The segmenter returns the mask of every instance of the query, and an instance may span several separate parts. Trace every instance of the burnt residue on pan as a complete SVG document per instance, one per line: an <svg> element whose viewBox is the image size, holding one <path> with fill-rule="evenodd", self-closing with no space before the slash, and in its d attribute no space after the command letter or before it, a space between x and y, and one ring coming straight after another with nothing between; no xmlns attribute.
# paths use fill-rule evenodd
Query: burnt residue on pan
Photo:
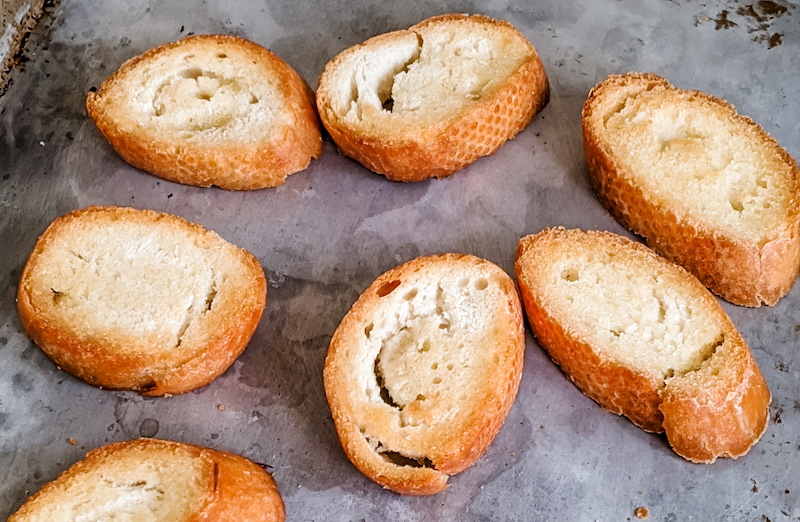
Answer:
<svg viewBox="0 0 800 522"><path fill-rule="evenodd" d="M748 33L753 34L752 40L757 43L766 43L769 49L779 46L782 42L783 33L772 30L772 24L775 19L792 14L792 10L797 6L784 2L778 2L771 0L760 0L755 3L735 7L735 16L742 18L739 22L729 19L731 11L727 9L720 11L715 19L715 30L728 29L738 26L743 23Z"/></svg>

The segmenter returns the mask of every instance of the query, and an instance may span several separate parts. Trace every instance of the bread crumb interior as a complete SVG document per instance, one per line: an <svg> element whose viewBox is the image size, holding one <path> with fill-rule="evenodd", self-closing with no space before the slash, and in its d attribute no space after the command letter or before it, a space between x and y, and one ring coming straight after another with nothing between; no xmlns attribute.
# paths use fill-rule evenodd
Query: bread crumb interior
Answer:
<svg viewBox="0 0 800 522"><path fill-rule="evenodd" d="M669 201L680 217L691 214L712 224L716 229L728 231L762 245L771 239L791 206L790 193L791 171L774 147L763 147L761 140L751 128L731 120L726 112L691 93L660 89L631 94L605 116L606 143L623 164L622 174L630 173L633 183L662 200Z"/></svg>

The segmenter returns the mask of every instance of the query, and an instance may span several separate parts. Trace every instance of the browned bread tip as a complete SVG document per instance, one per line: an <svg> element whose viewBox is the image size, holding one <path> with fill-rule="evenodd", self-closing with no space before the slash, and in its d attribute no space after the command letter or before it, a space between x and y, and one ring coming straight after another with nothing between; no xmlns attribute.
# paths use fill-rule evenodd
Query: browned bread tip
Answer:
<svg viewBox="0 0 800 522"><path fill-rule="evenodd" d="M747 453L767 429L771 394L748 347L715 298L694 276L638 243L607 232L555 229L522 238L517 247L516 272L524 306L532 330L542 347L584 393L610 412L626 416L647 432L664 432L676 453L693 462L710 463L719 457L737 458Z"/></svg>
<svg viewBox="0 0 800 522"><path fill-rule="evenodd" d="M127 61L94 92L88 93L86 103L88 113L104 136L123 159L135 167L170 181L205 187L213 185L230 190L249 190L281 185L288 175L304 169L321 154L322 142L312 91L292 68L268 50L246 39L223 35L197 35L161 45Z"/></svg>
<svg viewBox="0 0 800 522"><path fill-rule="evenodd" d="M182 443L153 439L138 439L104 446L88 453L83 461L78 462L40 490L9 518L9 522L43 522L89 520L152 520L176 522L224 521L281 522L285 520L284 505L273 479L258 465L240 456Z"/></svg>
<svg viewBox="0 0 800 522"><path fill-rule="evenodd" d="M180 393L204 386L223 373L245 348L259 321L266 303L266 281L260 264L250 253L231 244L207 229L170 214L120 207L88 207L57 218L40 237L23 270L17 293L19 316L26 332L58 366L92 385L114 389L132 389L149 396Z"/></svg>
<svg viewBox="0 0 800 522"><path fill-rule="evenodd" d="M342 321L332 337L324 369L324 385L338 435L347 456L360 471L375 482L400 494L427 495L445 490L449 476L461 472L481 457L499 430L516 396L521 376L524 351L524 332L521 306L515 286L508 275L492 263L470 255L446 254L417 258L381 275L365 290Z"/></svg>
<svg viewBox="0 0 800 522"><path fill-rule="evenodd" d="M376 36L342 52L328 63L320 77L317 93L317 105L323 124L342 153L355 159L371 170L392 180L409 182L450 175L482 156L489 155L527 126L534 114L543 108L549 98L549 85L541 60L530 42L509 23L480 15L447 14L433 17L409 28Z"/></svg>
<svg viewBox="0 0 800 522"><path fill-rule="evenodd" d="M654 74L631 73L611 76L592 89L582 111L583 137L590 177L602 203L617 220L632 231L643 236L654 250L692 272L711 290L732 303L748 306L772 305L792 287L800 270L800 172L794 159L752 119L739 115L730 104L701 92L678 89Z"/></svg>

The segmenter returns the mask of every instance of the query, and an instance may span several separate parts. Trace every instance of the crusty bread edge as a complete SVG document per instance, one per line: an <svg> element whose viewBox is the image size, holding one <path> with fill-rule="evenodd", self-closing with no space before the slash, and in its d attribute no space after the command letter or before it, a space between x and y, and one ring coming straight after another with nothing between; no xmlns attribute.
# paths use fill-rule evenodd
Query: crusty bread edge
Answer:
<svg viewBox="0 0 800 522"><path fill-rule="evenodd" d="M742 456L760 439L767 428L771 396L764 379L748 347L725 312L696 278L682 267L662 259L684 275L696 291L708 294L710 304L716 308L726 340L722 362L715 367L708 363L696 371L695 380L678 377L660 383L611 361L601 359L591 345L571 330L570 325L558 323L541 305L525 272L525 263L535 263L540 241L581 232L558 227L520 238L517 248L515 270L529 324L540 345L581 391L608 411L626 416L645 431L666 433L668 441L676 453L694 463L712 463L720 456L735 458ZM656 256L645 246L612 233L589 230L584 233ZM696 385L698 380L711 381L718 385L708 389Z"/></svg>
<svg viewBox="0 0 800 522"><path fill-rule="evenodd" d="M480 15L449 14L432 17L406 30L413 31L426 25L470 18L481 23L494 24L512 29L530 46L531 56L491 94L469 109L449 119L396 136L369 136L343 122L332 108L328 93L327 77L341 62L375 39L386 38L389 33L377 36L342 52L326 65L320 77L317 93L317 106L323 124L340 151L374 172L381 174L394 181L410 182L421 181L432 177L445 178L481 157L493 154L502 144L516 136L549 101L549 82L540 58L531 44L509 23ZM504 114L509 122L495 135L491 132L502 119ZM484 142L483 147L476 147L475 142L480 140Z"/></svg>
<svg viewBox="0 0 800 522"><path fill-rule="evenodd" d="M282 498L272 477L257 464L241 456L189 444L164 440L141 438L122 442L112 443L88 452L83 459L61 473L58 478L46 484L23 504L7 521L11 522L24 521L32 504L40 498L45 498L65 481L70 480L80 473L91 470L94 466L106 459L113 459L114 453L132 446L159 447L170 450L181 448L186 449L200 458L211 461L214 475L211 487L207 492L202 511L193 515L190 520L241 521L281 522L285 520L285 510Z"/></svg>
<svg viewBox="0 0 800 522"><path fill-rule="evenodd" d="M413 259L382 274L362 293L345 316L332 337L323 372L326 393L339 439L348 458L365 476L386 488L405 495L429 495L438 493L446 489L449 476L459 473L475 463L486 451L502 426L516 397L522 375L525 343L523 311L516 286L508 275L495 264L472 255L451 253L425 256ZM458 442L448 444L439 455L430 457L436 468L399 466L387 462L370 447L352 415L347 399L340 393L337 384L343 370L339 365L342 358L339 354L348 342L342 337L362 323L364 318L369 316L372 302L383 285L431 264L460 262L484 263L503 277L503 293L508 297L503 324L498 324L498 332L505 334L498 341L497 354L501 358L497 368L504 369L492 375L493 382L485 387L486 393L476 407L466 428L457 434L449 434Z"/></svg>
<svg viewBox="0 0 800 522"><path fill-rule="evenodd" d="M633 177L613 159L611 152L604 147L603 140L596 136L591 122L594 106L607 89L624 88L633 83L644 83L645 89L658 88L676 89L664 79L654 74L629 73L625 75L612 75L591 90L582 110L583 142L591 181L601 202L613 217L628 229L644 237L649 246L665 257L683 266L696 276L712 291L734 304L757 307L762 304L773 305L792 287L800 271L800 196L795 197L791 216L792 224L773 240L760 247L710 229L701 222L680 219L670 207L630 182ZM690 91L693 95L724 108L734 119L754 129L763 140L773 145L793 171L796 186L800 191L800 171L795 160L767 133L750 118L738 114L727 102L698 91Z"/></svg>
<svg viewBox="0 0 800 522"><path fill-rule="evenodd" d="M96 92L88 92L86 99L87 112L111 146L125 161L137 168L169 181L202 187L215 186L228 190L250 190L273 187L283 184L287 176L307 168L311 160L319 157L322 150L322 140L314 93L296 71L270 51L248 40L230 35L194 35L156 47L126 61L119 70L107 78ZM271 140L261 143L257 147L205 145L178 140L170 140L122 129L106 114L103 99L105 91L112 88L132 68L158 54L178 47L190 45L197 39L207 39L239 46L259 59L269 63L280 77L280 81L287 104L291 106L294 119L293 123L285 126L282 133Z"/></svg>
<svg viewBox="0 0 800 522"><path fill-rule="evenodd" d="M256 329L266 304L266 280L263 269L257 259L247 251L229 243L212 231L179 217L150 210L140 210L121 207L90 206L84 209L75 210L53 221L38 240L23 270L17 292L17 302L20 321L27 335L61 368L91 385L108 389L131 389L147 396L159 396L183 393L207 385L224 372L244 350ZM250 272L253 285L247 291L252 305L247 315L236 316L237 324L226 324L214 333L210 342L200 354L178 366L151 376L152 381L142 386L137 375L131 376L131 367L142 363L137 359L118 354L111 355L99 345L88 345L40 319L29 295L28 286L31 271L39 255L54 234L58 234L62 223L89 213L110 212L119 215L119 219L146 216L158 219L168 219L214 242L229 245L237 252L246 270Z"/></svg>

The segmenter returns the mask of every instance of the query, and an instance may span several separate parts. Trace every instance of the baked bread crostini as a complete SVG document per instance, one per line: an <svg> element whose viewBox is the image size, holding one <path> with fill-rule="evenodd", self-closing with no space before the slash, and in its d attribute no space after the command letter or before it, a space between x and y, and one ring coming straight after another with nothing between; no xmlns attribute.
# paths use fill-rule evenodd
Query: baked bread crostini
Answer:
<svg viewBox="0 0 800 522"><path fill-rule="evenodd" d="M205 385L224 372L247 345L265 308L266 284L263 270L255 257L202 227L170 214L119 207L91 207L57 218L40 237L22 273L17 296L20 319L26 332L58 366L92 385L114 389L133 389L147 396L182 393Z"/></svg>
<svg viewBox="0 0 800 522"><path fill-rule="evenodd" d="M153 439L138 439L104 446L88 453L83 461L77 463L46 485L9 518L9 522L69 522L81 520L151 520L176 522L215 521L279 522L285 521L284 504L273 480L259 465L240 456L182 443Z"/></svg>
<svg viewBox="0 0 800 522"><path fill-rule="evenodd" d="M220 35L197 35L159 46L127 61L94 92L87 93L87 111L101 132L120 156L133 166L170 181L205 187L213 185L230 190L248 190L281 185L288 175L304 169L321 153L322 141L312 91L293 69L267 49L242 38Z"/></svg>
<svg viewBox="0 0 800 522"><path fill-rule="evenodd" d="M409 182L450 175L482 156L489 155L527 126L534 114L544 107L549 97L548 80L539 56L528 40L508 23L480 15L449 14L433 17L407 29L379 35L342 52L325 66L317 91L317 105L323 123L342 153L392 180Z"/></svg>
<svg viewBox="0 0 800 522"><path fill-rule="evenodd" d="M732 303L748 306L772 305L791 288L800 271L800 172L794 159L751 119L740 115L728 103L703 93L678 89L654 74L631 73L611 76L591 90L582 112L584 146L591 179L602 203L617 220L632 231L643 236L654 250L692 272L711 290Z"/></svg>
<svg viewBox="0 0 800 522"><path fill-rule="evenodd" d="M537 341L582 391L612 413L625 415L647 432L664 432L676 453L693 462L710 463L720 456L736 458L743 455L759 440L767 427L770 393L750 350L713 295L690 272L662 258L643 245L608 232L556 229L521 238L517 249L516 272L525 310Z"/></svg>
<svg viewBox="0 0 800 522"><path fill-rule="evenodd" d="M448 477L469 467L485 452L505 419L518 390L524 356L524 333L521 306L516 289L508 275L494 264L470 255L447 254L417 258L381 275L361 295L333 334L324 367L324 384L333 419L345 453L360 471L377 483L402 494L417 495L435 494L446 488Z"/></svg>

